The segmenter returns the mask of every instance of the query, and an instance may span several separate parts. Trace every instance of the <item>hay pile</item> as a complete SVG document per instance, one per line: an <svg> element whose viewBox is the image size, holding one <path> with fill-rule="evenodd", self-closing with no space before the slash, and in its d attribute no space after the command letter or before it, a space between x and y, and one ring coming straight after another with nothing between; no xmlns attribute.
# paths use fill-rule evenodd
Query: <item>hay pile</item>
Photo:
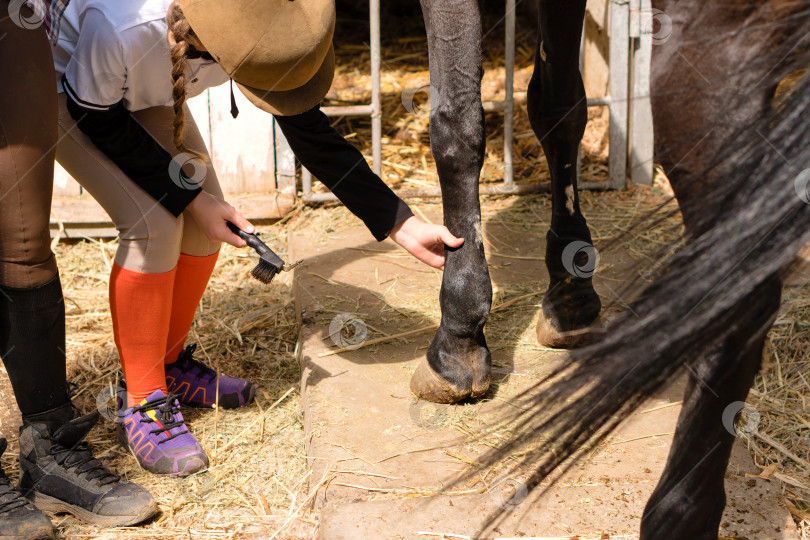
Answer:
<svg viewBox="0 0 810 540"><path fill-rule="evenodd" d="M315 522L308 517L308 474L304 452L298 364L294 353L298 332L288 274L265 287L248 275L256 261L241 250L225 246L199 309L190 340L199 343L200 359L228 374L244 377L257 384L256 403L242 410L183 409L188 426L207 451L212 464L207 472L184 479L161 479L141 470L133 457L115 443L115 422L104 418L89 439L95 452L112 470L148 488L157 499L162 513L160 517L140 528L98 530L78 524L71 518L61 517L54 520L62 535L78 538L106 537L111 538L211 538L242 537L254 533L266 538L280 531L280 537L309 537ZM66 298L69 378L76 386L76 403L86 412L111 406L109 388L115 386L119 365L113 340L107 292L110 263L117 243L93 241L59 246L57 252ZM280 253L284 252L283 228L271 227L267 236ZM4 463L6 470L16 470L16 466Z"/></svg>
<svg viewBox="0 0 810 540"><path fill-rule="evenodd" d="M112 469L149 488L158 500L163 515L143 527L100 531L64 517L55 521L62 535L79 538L220 538L249 536L287 538L311 537L318 518L308 511L313 486L305 460L296 345L298 332L289 280L281 276L270 286L259 285L247 275L256 261L240 251L225 245L195 322L192 339L200 344L200 357L223 372L251 379L258 384L257 403L241 411L185 411L189 427L209 452L211 470L187 479L160 479L142 471L131 456L114 443L114 422L106 421L92 433L92 448ZM764 474L779 480L802 531L810 527L810 425L806 419L808 382L803 372L810 356L810 289L802 282L786 292L783 309L771 334L771 361L748 400L760 414L758 433L745 438ZM426 57L427 48L418 7L412 2L392 2L391 10L406 10L383 22L383 138L384 179L395 189L435 188L438 181L429 148L426 94L416 92L414 103L403 103L403 90L423 88L429 81ZM77 402L84 411L94 410L105 389L115 385L118 366L108 309L107 281L116 243L92 241L57 247L68 311L68 354L70 378L77 386ZM366 14L342 9L339 2L337 43L338 69L329 104L363 103L370 101ZM523 96L531 73L533 38L528 28L518 27L516 79L515 172L518 183L548 182L548 170L528 121ZM626 233L637 214L667 200L663 189L634 188L629 191L581 195L596 244ZM485 39L484 99L503 99L503 26L496 22L502 7L488 2L484 28L494 28ZM547 226L532 208L545 198L523 197L528 203L515 204L515 198L491 197L483 202L484 221L498 215L499 222L533 235L544 235ZM606 116L594 109L584 143L583 179L598 181L607 178ZM651 265L651 255L677 239L678 225L673 221L666 229L633 234L620 244L638 263ZM488 144L482 182L497 182L502 178L502 116L491 112L487 116ZM338 119L337 128L371 160L370 121L364 118ZM320 209L298 209L296 219L316 219L326 228L335 226L335 218L350 219L343 210L328 206ZM264 227L273 246L284 252L285 227ZM533 282L520 290L496 291L495 303L519 293L532 292ZM7 471L16 471L12 452L7 452L2 461ZM435 316L438 303L419 307ZM494 320L511 316L508 310L494 315Z"/></svg>
<svg viewBox="0 0 810 540"><path fill-rule="evenodd" d="M805 538L810 532L810 422L807 417L810 410L810 310L810 274L808 270L808 252L806 249L798 261L794 272L783 291L782 307L771 331L763 360L763 368L746 400L750 408L744 411L744 424L753 428L741 430L746 444L751 451L757 465L763 468L762 476L778 481L785 495L788 507Z"/></svg>
<svg viewBox="0 0 810 540"><path fill-rule="evenodd" d="M429 143L429 75L427 61L427 44L420 9L412 2L393 1L382 8L392 16L382 21L382 59L383 179L395 189L423 189L439 187ZM336 36L337 65L334 83L326 101L328 106L371 102L370 56L366 12L346 6L344 12L338 4L338 25ZM548 169L540 146L529 124L526 108L526 93L534 61L534 30L519 16L516 38L514 156L516 183L548 183ZM482 46L485 72L482 84L482 100L499 102L505 98L504 74L504 7L493 1L484 5L483 14L485 35ZM607 177L607 139L608 117L604 108L589 109L590 126L583 142L582 180L601 181ZM487 148L481 178L482 183L500 182L503 178L503 115L499 112L486 113ZM371 123L369 118L340 118L335 125L337 129L371 161ZM326 189L317 182L313 187L316 192Z"/></svg>

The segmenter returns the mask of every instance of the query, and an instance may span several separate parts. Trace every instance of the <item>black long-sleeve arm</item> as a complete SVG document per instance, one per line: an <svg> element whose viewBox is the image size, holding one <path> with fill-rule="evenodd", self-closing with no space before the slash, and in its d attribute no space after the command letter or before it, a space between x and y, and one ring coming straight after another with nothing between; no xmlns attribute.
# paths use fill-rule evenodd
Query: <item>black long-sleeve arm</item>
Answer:
<svg viewBox="0 0 810 540"><path fill-rule="evenodd" d="M173 158L149 133L142 125L137 122L121 102L106 108L90 108L79 103L63 76L68 110L82 132L134 182L175 216L179 216L201 190L194 181L184 176L172 179L169 166Z"/></svg>
<svg viewBox="0 0 810 540"><path fill-rule="evenodd" d="M414 214L410 209L369 167L362 154L339 134L330 124L326 115L317 106L301 115L275 117L293 152L301 163L336 195L339 200L355 215L361 219L377 240L384 240L392 228Z"/></svg>

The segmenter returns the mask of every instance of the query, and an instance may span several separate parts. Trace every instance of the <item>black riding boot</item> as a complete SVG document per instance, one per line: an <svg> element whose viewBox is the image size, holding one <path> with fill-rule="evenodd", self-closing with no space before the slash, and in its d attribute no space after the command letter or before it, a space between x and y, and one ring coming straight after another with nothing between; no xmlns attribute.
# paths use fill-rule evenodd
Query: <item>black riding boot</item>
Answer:
<svg viewBox="0 0 810 540"><path fill-rule="evenodd" d="M50 539L54 538L53 527L47 516L29 501L18 491L12 488L4 471L0 467L0 538L30 540ZM7 442L5 438L0 438L0 456L4 453L7 447Z"/></svg>
<svg viewBox="0 0 810 540"><path fill-rule="evenodd" d="M99 414L95 413L80 417L77 409L69 404L52 411L23 417L24 424L20 433L20 492L33 500L37 507L50 513L69 513L90 524L103 527L114 527L134 525L152 516L157 510L156 502L147 490L136 484L125 481L105 468L99 461L94 458L84 439L97 422Z"/></svg>
<svg viewBox="0 0 810 540"><path fill-rule="evenodd" d="M53 409L69 403L66 379L65 352L65 311L60 279L56 276L46 284L28 289L0 287L0 354L9 376L22 415L34 414Z"/></svg>
<svg viewBox="0 0 810 540"><path fill-rule="evenodd" d="M70 401L67 390L65 356L65 310L60 281L57 276L46 284L28 289L0 288L0 354L8 373L24 420L20 435L20 491L43 510L51 512L67 512L89 523L100 526L123 526L135 524L154 514L157 505L149 492L137 485L125 482L102 466L93 456L83 439L96 423L98 414L81 417Z"/></svg>

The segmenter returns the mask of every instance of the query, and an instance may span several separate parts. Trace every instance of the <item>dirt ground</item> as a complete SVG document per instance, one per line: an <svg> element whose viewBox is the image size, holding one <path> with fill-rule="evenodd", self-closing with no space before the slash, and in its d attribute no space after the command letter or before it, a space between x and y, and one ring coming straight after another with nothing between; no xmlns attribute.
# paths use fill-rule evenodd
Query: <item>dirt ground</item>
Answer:
<svg viewBox="0 0 810 540"><path fill-rule="evenodd" d="M116 385L119 363L113 340L107 293L110 264L117 242L87 241L72 245L60 244L56 250L66 300L68 379L74 386L74 401L84 413L99 410L103 417L88 439L97 456L115 472L148 488L159 502L160 516L141 527L102 530L84 525L64 515L54 519L60 534L67 538L213 538L256 535L264 539L283 527L291 534L306 538L315 525L304 515L293 523L289 517L299 511L308 487L299 392L299 368L294 354L298 332L289 280L278 279L267 288L248 275L256 261L236 248L224 247L212 279L199 308L190 339L200 344L201 359L228 374L248 378L257 385L256 403L242 410L224 411L183 409L190 431L203 443L212 464L207 472L182 479L159 478L143 471L132 456L115 442L116 423L108 408L115 405L110 396ZM1 461L13 479L17 473L15 436ZM264 237L283 254L285 245L273 228Z"/></svg>
<svg viewBox="0 0 810 540"><path fill-rule="evenodd" d="M682 380L662 391L601 447L538 499L528 495L522 482L526 471L512 470L517 456L492 469L479 467L477 457L512 434L509 430L490 431L512 406L512 399L566 357L564 352L537 346L534 334L540 299L548 284L543 264L544 236L549 216L547 196L487 198L483 204L484 238L495 295L486 334L493 357L494 385L484 398L446 407L413 400L407 382L424 354L439 318L437 298L442 275L413 261L388 241L378 245L339 208L326 215L317 214L291 231L288 245L293 258L305 258L295 277L296 304L302 320L300 354L306 439L313 481L321 485L313 506L321 512L318 539L373 538L470 537L493 510L506 509L505 521L485 531L485 538L528 536L632 537L638 534L639 517L665 462L683 391ZM646 187L586 197L585 209L603 249L595 286L606 305L606 318L622 309L633 286L646 279L637 266L654 257L657 249L677 239L678 225L674 218L666 228L610 246L606 239L665 198ZM775 482L753 477L760 473L743 446L738 443L726 478L729 503L721 531L725 538L799 538ZM412 205L426 218L438 222L442 214L438 202L420 201ZM461 485L454 480L470 470L476 474ZM486 430L484 440L469 439Z"/></svg>
<svg viewBox="0 0 810 540"><path fill-rule="evenodd" d="M63 516L54 520L64 538L291 538L388 537L392 515L422 515L424 529L406 529L424 539L455 531L442 519L456 503L476 517L506 504L520 516L522 497L514 498L520 485L493 472L481 478L497 489L483 490L476 484L463 504L452 496L430 498L438 486L405 485L419 470L400 464L400 476L356 458L399 437L400 444L379 459L400 453L408 444L473 434L526 382L541 374L553 353L534 344L533 327L544 282L542 239L548 226L546 196L486 197L482 203L496 305L518 299L492 315L487 332L498 378L492 394L481 402L443 408L414 404L406 388L409 376L432 334L427 331L352 352L348 361L332 355L308 364L300 347L307 339L321 342L315 356L336 348L329 336L329 323L343 312L361 317L371 340L437 322L439 273L414 266L406 255L367 237L344 236L357 222L341 207L297 208L289 221L260 229L276 251L286 255L288 234L312 231L305 239L313 250L333 242L347 242L342 251L318 258L310 253L303 268L318 291L318 309L299 314L311 330L303 334L293 298L293 275L282 275L269 286L258 285L248 274L256 260L226 245L195 320L192 339L201 344L202 358L226 373L252 379L258 386L257 403L239 411L184 411L190 428L210 454L210 470L186 479L159 479L144 472L115 442L115 423L104 417L89 439L94 450L113 470L149 488L158 500L161 515L140 527L100 531ZM802 539L808 522L810 451L803 370L810 352L810 333L807 328L810 288L804 278L793 284L772 335L773 345L765 371L750 400L761 413L761 437L744 441L755 451L757 468L743 451L727 476L754 497L733 499L723 531L736 539L785 538L796 528L750 529L760 495L779 502L787 496ZM423 104L408 112L402 100L402 90L427 85L426 44L417 2L391 0L383 22L383 67L384 179L395 188L435 187L436 171L429 150L427 115ZM675 392L660 397L662 408L643 413L645 421L606 444L604 465L614 475L609 459L625 460L626 481L585 475L566 485L571 498L555 499L549 520L513 518L512 532L560 537L604 531L600 520L611 513L632 521L631 505L639 506L655 481L652 469L635 468L648 452L659 462L671 438L670 415L679 398ZM107 303L108 276L116 242L95 240L56 246L68 311L68 365L77 403L84 411L107 410L118 367ZM583 193L583 207L604 262L599 289L608 315L624 308L632 289L645 282L660 253L678 241L677 218L652 231L641 229L611 245L639 216L668 200L660 185L608 193ZM321 400L328 422L309 422L303 413L313 404L302 400L301 386L352 383L341 399L366 391L362 375L355 381L342 372L384 361L394 408L377 410L365 403L361 413L386 419L388 433L367 434L368 448L333 447L328 459L341 465L324 476L323 435L336 428L350 433L350 406ZM337 71L330 104L369 100L367 17L362 1L338 0ZM503 92L501 3L487 0L485 5L485 99L497 99ZM526 119L525 104L516 109L516 179L522 183L548 181L547 167ZM607 172L604 116L593 110L585 141L583 179L603 180ZM501 116L487 114L488 144L482 182L496 182L502 173ZM531 68L533 39L528 28L519 20L516 85L518 94L525 90ZM473 467L477 447L443 453L433 482ZM337 128L370 157L370 125L367 119L337 119ZM1 460L13 479L17 470L13 430L11 446ZM439 215L438 201L417 201L413 204L435 220ZM329 359L335 371L321 372L314 368ZM351 285L346 288L341 265L350 268ZM415 504L436 501L428 510ZM651 419L662 414L661 429Z"/></svg>
<svg viewBox="0 0 810 540"><path fill-rule="evenodd" d="M149 488L158 500L162 514L142 527L103 531L85 526L66 516L55 518L61 534L68 538L269 538L312 538L325 515L334 528L357 514L370 523L383 523L373 516L391 516L391 507L377 508L393 500L423 502L436 493L438 485L422 486L402 481L419 473L418 460L400 463L395 471L386 463L338 461L343 466L326 474L321 458L357 460L357 448L341 448L340 436L330 440L334 424L351 433L351 417L362 411L387 422L378 435L368 433L362 452L374 450L378 460L401 453L410 440L439 443L477 432L524 385L543 373L556 354L534 344L533 329L545 280L542 237L547 226L548 198L542 196L484 197L482 204L496 306L515 300L507 309L494 310L487 329L497 377L492 394L480 402L445 408L413 403L406 384L431 335L430 331L308 363L305 358L335 349L328 326L337 314L351 313L365 321L369 340L431 325L438 320L439 272L417 265L388 241L379 244L357 226L356 220L342 207L300 208L288 223L261 228L268 242L286 256L286 235L303 235L309 250L328 248L323 257L309 255L300 270L319 289L317 309L303 309L304 335L296 315L291 274L282 275L269 286L258 285L248 274L255 261L239 250L225 247L195 321L192 338L202 344L204 358L226 373L249 378L258 384L257 403L241 411L186 411L190 428L211 455L212 468L188 479L160 479L143 472L129 454L115 444L115 423L105 417L89 439L94 450L112 469ZM76 386L76 401L83 410L106 409L118 368L107 304L107 279L115 242L90 241L57 247L68 310L68 355L70 379ZM588 475L570 482L571 497L557 502L558 517L550 523L526 518L514 532L561 535L605 531L599 519L611 513L633 520L627 500L639 507L654 483L653 467L640 466L637 456L652 455L660 466L669 441L672 418L666 414L679 399L677 391L660 397L663 408L643 415L653 421L619 434L606 447L607 458L626 461L621 468L605 460L605 473L627 475L625 481ZM655 231L640 232L611 245L608 241L642 214L667 200L659 189L638 187L620 192L583 194L583 207L591 222L597 247L604 246L598 288L608 315L624 308L624 284L643 283L647 274L631 269L635 263L647 263L679 236L677 218ZM370 391L366 379L343 372L363 366L372 369L382 360L393 406L350 408L344 398ZM438 481L468 469L481 448L462 445L439 456L441 476L428 460L426 477ZM303 411L315 409L301 397L302 376L305 388L324 388L338 380L349 388L326 405L325 422L308 423ZM729 470L729 479L774 500L772 474L787 473L782 466L759 479L745 476L760 474L743 452L741 468ZM482 498L470 508L476 516L513 498L514 484L500 482L500 490L481 490L481 485L465 486ZM737 532L757 514L741 507L746 513L725 522L726 532ZM430 218L439 219L439 201L414 201L413 206ZM13 478L16 473L15 442L2 461ZM312 367L329 359L348 366L323 373ZM317 439L348 455L313 453ZM348 498L358 503L350 513L328 503ZM433 525L417 532L438 530L444 512L439 504ZM782 538L748 532L730 538ZM484 481L503 480L496 469ZM321 343L316 351L307 344L313 338ZM730 509L752 502L744 497ZM313 306L311 297L298 303ZM790 524L778 525L787 535ZM394 439L399 445L384 449Z"/></svg>

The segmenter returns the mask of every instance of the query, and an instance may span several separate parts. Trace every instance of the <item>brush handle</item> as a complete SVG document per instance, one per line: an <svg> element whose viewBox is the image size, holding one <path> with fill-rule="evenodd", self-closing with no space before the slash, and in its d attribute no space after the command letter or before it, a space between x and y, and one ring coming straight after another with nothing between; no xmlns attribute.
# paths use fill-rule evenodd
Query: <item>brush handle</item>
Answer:
<svg viewBox="0 0 810 540"><path fill-rule="evenodd" d="M260 257L267 262L275 266L280 270L284 265L284 261L261 240L254 234L251 234L241 230L237 226L230 222L227 222L227 225L230 230L246 242L248 246L255 250Z"/></svg>

